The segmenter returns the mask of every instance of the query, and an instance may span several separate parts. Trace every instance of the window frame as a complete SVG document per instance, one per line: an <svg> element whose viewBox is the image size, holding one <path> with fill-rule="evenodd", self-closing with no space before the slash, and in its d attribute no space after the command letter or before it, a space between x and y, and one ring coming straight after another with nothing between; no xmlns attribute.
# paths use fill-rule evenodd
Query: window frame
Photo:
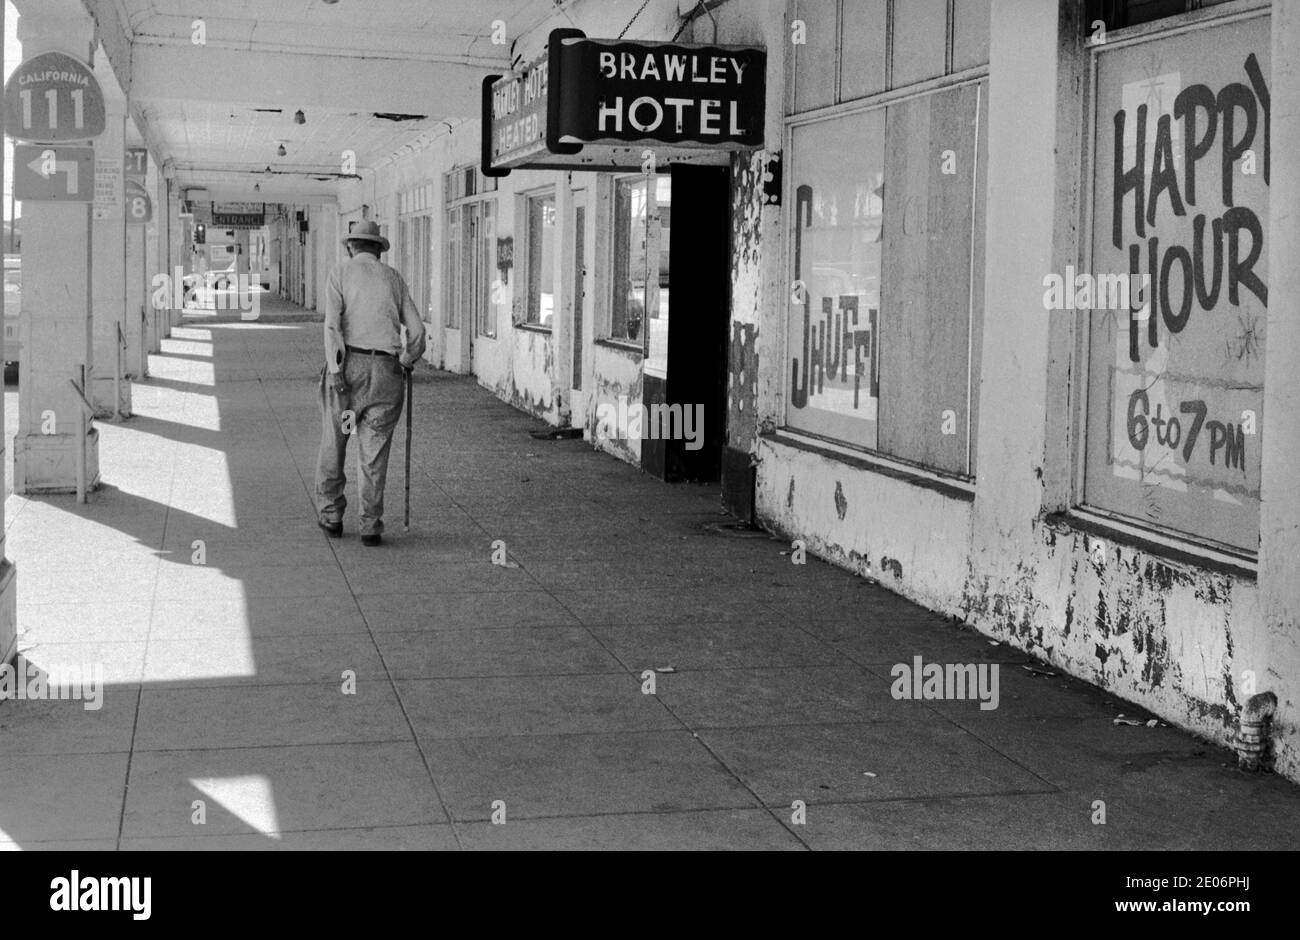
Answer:
<svg viewBox="0 0 1300 940"><path fill-rule="evenodd" d="M541 323L540 294L537 320L531 319L533 262L533 234L531 224L533 203L538 200L549 199L556 214L553 226L555 243L554 249L559 254L560 224L558 186L553 182L518 193L523 207L523 237L515 240L523 242L522 265L518 263L521 254L516 250L516 270L520 271L521 286L523 290L523 305L521 318L513 324L517 328L552 333L558 311L555 306L559 285L555 285L550 323Z"/></svg>
<svg viewBox="0 0 1300 940"><path fill-rule="evenodd" d="M977 474L975 447L978 439L978 383L974 382L975 356L983 353L973 348L975 334L973 314L968 321L967 457L965 473L954 473L891 454L886 451L859 446L789 425L787 420L791 371L790 330L787 321L781 339L782 371L777 428L779 435L825 445L853 460L875 464L889 471L895 471L956 487L973 493ZM783 145L785 154L792 153L795 128L843 119L964 87L988 82L989 68L985 65L978 68L880 93L872 96L783 117ZM792 269L794 248L789 225L782 221L782 278L788 280ZM782 175L783 205L794 206L795 171L790 165ZM980 231L980 220L976 219L972 227L972 256ZM972 315L976 274L972 259L970 294ZM977 171L976 178L984 177L987 186L986 167ZM884 290L884 271L882 263L881 294ZM986 93L981 107L988 106ZM982 218L987 218L987 204ZM976 154L980 150L977 136Z"/></svg>
<svg viewBox="0 0 1300 940"><path fill-rule="evenodd" d="M831 78L832 91L830 103L799 111L796 102L800 49L796 46L788 57L783 105L784 119L824 112L830 113L840 108L876 99L889 94L908 94L924 87L943 86L976 75L988 78L989 61L956 70L955 61L957 16L955 7L957 0L946 0L944 70L942 74L901 86L895 83L895 6L906 0L885 0L885 21L883 87L880 91L868 95L844 98L843 81L845 60L843 26L845 20L844 5L855 0L835 0L835 25L834 60ZM787 22L801 15L797 9L799 0L787 0L786 9Z"/></svg>
<svg viewBox="0 0 1300 940"><path fill-rule="evenodd" d="M1088 450L1088 399L1091 386L1092 331L1088 311L1080 310L1072 317L1071 373L1080 379L1070 383L1069 416L1069 499L1065 517L1119 535L1136 544L1149 545L1168 554L1187 555L1251 578L1257 574L1259 552L1085 503ZM1094 155L1097 151L1097 87L1098 59L1104 52L1256 17L1272 17L1270 0L1232 0L1222 3L1165 16L1129 27L1111 29L1108 25L1105 44L1088 41L1090 19L1080 43L1085 56L1084 122L1077 188L1079 195L1079 237L1075 260L1079 271L1092 271L1095 197ZM1263 526L1263 505L1261 500L1260 522Z"/></svg>
<svg viewBox="0 0 1300 940"><path fill-rule="evenodd" d="M464 330L468 319L474 336L497 339L500 329L498 304L491 299L493 280L487 260L496 260L495 244L487 245L483 258L478 257L480 249L479 241L485 212L484 204L490 204L494 234L500 218L497 180L483 175L477 165L465 164L442 173L442 238L445 248L441 251L444 301L444 328ZM485 296L475 298L464 310L463 284L465 255L465 219L467 210L477 214L479 230L475 232L474 263L484 262ZM452 264L451 253L453 243L461 253L455 264L456 278L451 276ZM453 240L451 216L454 211L458 213L455 236ZM455 325L448 321L454 315ZM494 327L489 331L484 328L489 325Z"/></svg>
<svg viewBox="0 0 1300 940"><path fill-rule="evenodd" d="M671 174L620 173L610 175L608 222L609 240L604 253L607 264L608 277L603 297L605 312L600 319L600 341L640 353L648 360L649 354L650 317L648 307L643 307L642 325L637 338L614 335L617 282L617 259L621 234L618 221L619 190L622 185L639 182L647 186L647 228L653 210L658 211L658 188L660 180L667 180L671 186ZM661 257L669 248L662 240L663 229L662 220L653 246L647 233L647 254L654 246ZM655 294L655 304L659 305L658 292L661 286L656 279L655 290L646 292ZM655 180L652 190L649 180Z"/></svg>

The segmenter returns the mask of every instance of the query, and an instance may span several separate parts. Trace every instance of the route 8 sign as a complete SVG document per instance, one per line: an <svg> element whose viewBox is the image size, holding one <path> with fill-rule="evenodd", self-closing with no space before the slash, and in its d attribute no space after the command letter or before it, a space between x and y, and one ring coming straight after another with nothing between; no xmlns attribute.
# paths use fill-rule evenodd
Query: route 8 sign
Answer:
<svg viewBox="0 0 1300 940"><path fill-rule="evenodd" d="M48 143L89 140L102 134L106 126L105 107L101 88L91 69L77 58L61 52L48 52L36 56L20 64L6 84L4 93L5 129L8 136L21 141Z"/></svg>
<svg viewBox="0 0 1300 940"><path fill-rule="evenodd" d="M128 224L143 224L152 221L152 202L143 184L137 180L128 178L125 183L126 220Z"/></svg>

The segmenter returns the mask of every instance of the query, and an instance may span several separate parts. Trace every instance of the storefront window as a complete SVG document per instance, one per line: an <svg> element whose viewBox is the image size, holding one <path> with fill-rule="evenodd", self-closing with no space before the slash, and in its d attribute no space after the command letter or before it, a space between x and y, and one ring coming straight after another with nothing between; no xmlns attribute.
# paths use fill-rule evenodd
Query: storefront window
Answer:
<svg viewBox="0 0 1300 940"><path fill-rule="evenodd" d="M1089 508L1251 553L1258 551L1263 385L1268 292L1266 238L1269 222L1269 118L1270 34L1268 17L1259 16L1113 48L1094 46L1097 67L1090 284L1100 285L1105 277L1134 275L1129 304L1120 305L1095 286L1093 299L1075 306L1090 311L1083 502Z"/></svg>
<svg viewBox="0 0 1300 940"><path fill-rule="evenodd" d="M555 293L554 280L554 264L556 245L556 202L553 192L547 194L529 197L527 201L527 295L526 322L547 327L551 326L554 310Z"/></svg>
<svg viewBox="0 0 1300 940"><path fill-rule="evenodd" d="M490 201L480 203L480 216L475 251L476 288L475 295L475 321L478 335L495 336L497 332L497 312L501 291L493 286L496 269L496 229L494 203Z"/></svg>
<svg viewBox="0 0 1300 940"><path fill-rule="evenodd" d="M945 53L947 37L946 23L948 0L907 0L893 3L893 50L892 87L898 87L941 76L945 73Z"/></svg>
<svg viewBox="0 0 1300 940"><path fill-rule="evenodd" d="M444 180L444 193L457 201L447 209L445 228L446 299L445 326L459 330L468 321L479 335L495 337L497 328L497 310L502 300L502 292L492 284L496 275L496 251L495 198L478 195L487 188L475 168L462 168L447 174Z"/></svg>
<svg viewBox="0 0 1300 940"><path fill-rule="evenodd" d="M790 113L800 113L866 97L988 65L990 0L790 0L789 11L794 68Z"/></svg>
<svg viewBox="0 0 1300 940"><path fill-rule="evenodd" d="M650 357L646 368L653 370L656 362L666 367L669 300L669 235L671 223L671 176L656 176L653 189L647 177L634 177L616 180L614 195L615 208L611 338L639 342L644 339L644 331L649 330Z"/></svg>
<svg viewBox="0 0 1300 940"><path fill-rule="evenodd" d="M863 113L794 127L792 138L792 279L787 336L789 389L787 426L954 475L970 475L977 359L971 355L982 319L983 193L982 136L984 85L970 84L902 101Z"/></svg>
<svg viewBox="0 0 1300 940"><path fill-rule="evenodd" d="M1090 25L1100 19L1109 30L1142 24L1177 15L1197 9L1226 3L1232 0L1087 0L1086 22Z"/></svg>
<svg viewBox="0 0 1300 940"><path fill-rule="evenodd" d="M461 236L463 207L457 206L447 210L445 232L446 258L446 307L444 313L444 325L451 329L459 329L461 321L460 312L463 301L462 293L463 285L463 257Z"/></svg>
<svg viewBox="0 0 1300 940"><path fill-rule="evenodd" d="M882 108L851 119L835 120L794 128L791 157L796 182L793 187L792 280L788 327L790 394L787 417L789 426L866 448L876 448L879 401L878 353L883 224L885 113Z"/></svg>

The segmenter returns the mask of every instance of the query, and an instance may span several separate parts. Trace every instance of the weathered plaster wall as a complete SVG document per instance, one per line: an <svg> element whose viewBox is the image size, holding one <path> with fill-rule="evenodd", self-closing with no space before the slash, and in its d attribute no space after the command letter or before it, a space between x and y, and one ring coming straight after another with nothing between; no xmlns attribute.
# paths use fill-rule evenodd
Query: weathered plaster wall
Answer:
<svg viewBox="0 0 1300 940"><path fill-rule="evenodd" d="M732 216L731 322L727 408L727 444L735 449L753 453L758 433L759 321L763 298L762 216L763 200L763 168L767 151L757 151L751 154L736 155L732 162L731 212Z"/></svg>
<svg viewBox="0 0 1300 940"><path fill-rule="evenodd" d="M1296 578L1300 526L1280 534L1270 584L1084 533L1057 514L1072 502L1069 411L1073 335L1067 319L1044 314L1038 277L986 277L984 334L975 354L982 357L975 501L965 502L921 486L761 438L758 447L758 514L760 523L785 537L806 539L809 550L942 613L959 616L987 634L1037 656L1220 744L1231 744L1247 693L1242 678L1253 673L1257 690L1277 692L1280 704L1273 734L1279 772L1300 780L1300 738L1296 731L1300 578ZM1075 30L1055 6L1036 0L995 0L990 93L987 272L1060 270L1077 252L1077 121L1081 99L1063 33ZM1300 507L1300 489L1291 470L1300 430L1283 430L1282 480L1265 491ZM759 433L783 414L780 396L765 397L762 388L781 369L759 358ZM733 322L733 359L750 364L744 322ZM752 284L743 265L736 268L736 321ZM781 310L779 296L760 302L770 319ZM1041 133L1023 135L1025 117L1032 114ZM1297 57L1300 63L1300 15L1293 14ZM760 349L784 348L760 331ZM1284 380L1294 400L1300 401L1300 381ZM733 386L730 418L739 418L738 396ZM1300 96L1299 68L1293 77Z"/></svg>
<svg viewBox="0 0 1300 940"><path fill-rule="evenodd" d="M507 387L497 386L496 393L516 407L557 425L559 420L553 388L554 352L555 345L551 335L540 331L519 329L512 331L510 340L513 345L512 370Z"/></svg>
<svg viewBox="0 0 1300 940"><path fill-rule="evenodd" d="M1022 554L974 555L959 614L977 628L1221 743L1230 743L1238 711L1245 699L1241 682L1244 671L1255 671L1260 692L1266 688L1267 660L1260 617L1258 589L1252 580L1161 557L1086 534L1061 523L1040 521L1033 527L1033 541Z"/></svg>
<svg viewBox="0 0 1300 940"><path fill-rule="evenodd" d="M810 552L881 583L933 609L948 614L958 614L965 574L970 528L970 503L934 490L920 489L907 482L857 469L839 461L765 439L759 442L758 503L759 523L786 538L804 540Z"/></svg>
<svg viewBox="0 0 1300 940"><path fill-rule="evenodd" d="M641 459L640 439L626 440L597 434L597 412L603 404L617 409L620 396L626 397L628 407L642 402L643 395L641 361L639 355L610 346L597 344L590 349L593 362L593 384L588 400L590 405L587 415L584 435L595 447L639 467Z"/></svg>

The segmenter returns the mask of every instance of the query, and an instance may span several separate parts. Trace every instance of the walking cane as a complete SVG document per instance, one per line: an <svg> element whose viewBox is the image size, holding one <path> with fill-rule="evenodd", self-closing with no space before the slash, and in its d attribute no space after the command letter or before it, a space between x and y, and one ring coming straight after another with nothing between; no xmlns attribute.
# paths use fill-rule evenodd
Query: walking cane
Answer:
<svg viewBox="0 0 1300 940"><path fill-rule="evenodd" d="M404 531L409 531L410 519L410 493L411 459L413 384L412 380L413 368L407 368L405 372L406 386L406 435L405 460L405 496Z"/></svg>

